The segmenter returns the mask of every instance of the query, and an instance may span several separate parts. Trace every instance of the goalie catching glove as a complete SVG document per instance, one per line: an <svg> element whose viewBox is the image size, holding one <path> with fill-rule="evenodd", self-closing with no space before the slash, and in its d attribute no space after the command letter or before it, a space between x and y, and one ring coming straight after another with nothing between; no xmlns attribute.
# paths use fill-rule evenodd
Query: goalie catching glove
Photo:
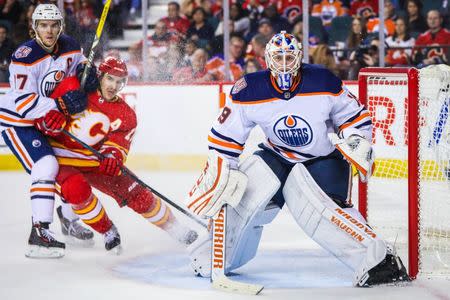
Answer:
<svg viewBox="0 0 450 300"><path fill-rule="evenodd" d="M235 208L238 205L245 191L247 183L247 176L238 170L230 169L227 159L214 150L210 150L206 166L201 175L187 197L187 205L189 209L199 216L206 218L216 218L221 208L224 204L228 204Z"/></svg>
<svg viewBox="0 0 450 300"><path fill-rule="evenodd" d="M329 136L330 140L335 147L339 150L346 160L350 162L358 171L360 178L362 182L366 182L372 174L374 167L374 157L372 149L371 143L364 138L358 135L354 134L349 136L348 138L342 139L335 133L330 133Z"/></svg>

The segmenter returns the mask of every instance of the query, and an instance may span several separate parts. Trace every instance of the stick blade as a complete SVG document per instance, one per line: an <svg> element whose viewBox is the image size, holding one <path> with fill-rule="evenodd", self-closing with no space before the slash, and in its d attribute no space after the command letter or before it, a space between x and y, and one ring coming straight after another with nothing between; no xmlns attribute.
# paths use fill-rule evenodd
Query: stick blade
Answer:
<svg viewBox="0 0 450 300"><path fill-rule="evenodd" d="M212 285L214 288L219 290L228 292L245 294L250 295L257 295L263 290L264 286L261 285L244 283L232 280L225 276L220 276L212 281Z"/></svg>

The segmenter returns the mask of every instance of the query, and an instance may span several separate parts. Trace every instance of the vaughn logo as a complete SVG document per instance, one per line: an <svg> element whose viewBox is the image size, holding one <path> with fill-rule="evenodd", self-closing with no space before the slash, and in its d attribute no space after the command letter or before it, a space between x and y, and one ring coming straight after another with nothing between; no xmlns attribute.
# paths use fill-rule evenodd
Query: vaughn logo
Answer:
<svg viewBox="0 0 450 300"><path fill-rule="evenodd" d="M40 86L41 90L41 94L46 96L49 97L55 88L58 83L62 81L65 76L65 72L60 70L55 70L46 74L43 79Z"/></svg>
<svg viewBox="0 0 450 300"><path fill-rule="evenodd" d="M298 116L294 115L288 115L280 118L275 124L273 128L275 135L282 141L287 145L296 147L299 146L304 146L310 144L312 140L313 134L312 130L309 124L305 120Z"/></svg>

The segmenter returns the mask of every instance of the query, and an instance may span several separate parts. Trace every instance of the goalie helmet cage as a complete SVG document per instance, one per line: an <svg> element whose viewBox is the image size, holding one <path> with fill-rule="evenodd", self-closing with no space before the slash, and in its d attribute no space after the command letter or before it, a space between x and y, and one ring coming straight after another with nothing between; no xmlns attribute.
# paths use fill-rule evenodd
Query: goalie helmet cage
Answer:
<svg viewBox="0 0 450 300"><path fill-rule="evenodd" d="M420 70L413 68L362 68L359 74L359 100L369 109L373 122L373 146L376 158L375 172L367 185L359 181L358 198L359 210L371 226L385 239L395 244L405 263L405 256L410 276L415 279L418 274L450 277L450 120L449 116L450 98L450 67L441 65L428 67Z"/></svg>

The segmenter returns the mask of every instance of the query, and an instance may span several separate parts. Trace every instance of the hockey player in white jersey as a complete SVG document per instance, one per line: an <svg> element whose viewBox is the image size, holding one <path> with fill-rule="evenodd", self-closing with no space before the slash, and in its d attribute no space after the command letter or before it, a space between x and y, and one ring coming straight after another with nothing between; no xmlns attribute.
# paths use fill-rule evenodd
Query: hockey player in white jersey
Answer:
<svg viewBox="0 0 450 300"><path fill-rule="evenodd" d="M294 218L307 235L354 271L354 286L365 286L409 280L405 269L393 246L389 245L372 230L358 211L352 207L350 200L352 171L349 162L355 166L363 180L367 180L372 173L373 159L371 144L372 124L369 113L330 71L321 67L302 63L302 47L291 34L283 32L275 35L266 46L265 55L268 70L246 75L234 84L228 102L211 128L208 138L210 151L206 168L187 198L187 206L198 215L209 218L215 218L223 205L227 205L226 250L226 273L243 265L253 258L258 246L264 225L272 221L285 203ZM200 276L210 276L211 243L206 241L203 245L191 250L192 266ZM250 132L256 125L260 126L267 139L254 154L239 165L239 158Z"/></svg>
<svg viewBox="0 0 450 300"><path fill-rule="evenodd" d="M55 100L49 97L56 85L65 77L82 73L86 59L83 55L78 42L68 36L63 34L64 20L58 8L53 4L39 4L32 15L32 28L35 36L30 40L19 46L13 54L9 69L10 73L10 90L0 101L0 131L5 142L31 176L31 185L30 194L32 213L32 230L28 241L29 247L26 257L60 257L64 255L65 244L56 240L49 229L49 225L53 220L55 187L55 178L58 172L58 163L46 138L36 127L50 135L63 128L67 116L83 111L87 104L86 94L81 91L72 91ZM89 74L86 86L86 92L97 89L98 81L94 70ZM72 233L76 230L88 238L92 238L93 234L80 226L67 224L66 233ZM70 207L66 214L72 213Z"/></svg>

